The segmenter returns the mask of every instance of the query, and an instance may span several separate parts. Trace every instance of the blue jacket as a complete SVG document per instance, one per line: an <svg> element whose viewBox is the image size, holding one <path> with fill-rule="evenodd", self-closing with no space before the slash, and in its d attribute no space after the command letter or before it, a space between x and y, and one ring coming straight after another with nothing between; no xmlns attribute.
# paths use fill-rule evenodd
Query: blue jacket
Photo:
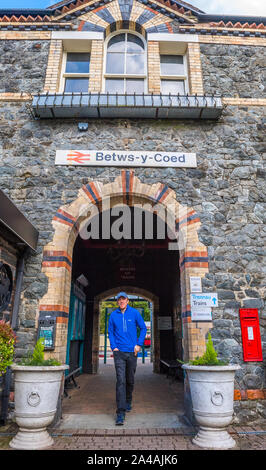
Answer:
<svg viewBox="0 0 266 470"><path fill-rule="evenodd" d="M116 348L122 351L127 352L134 352L135 345L142 346L145 338L147 329L144 321L139 311L132 307L128 305L124 313L121 312L120 308L118 308L112 312L109 319L108 330L110 345L112 350ZM137 326L139 326L140 330L139 338L137 338Z"/></svg>

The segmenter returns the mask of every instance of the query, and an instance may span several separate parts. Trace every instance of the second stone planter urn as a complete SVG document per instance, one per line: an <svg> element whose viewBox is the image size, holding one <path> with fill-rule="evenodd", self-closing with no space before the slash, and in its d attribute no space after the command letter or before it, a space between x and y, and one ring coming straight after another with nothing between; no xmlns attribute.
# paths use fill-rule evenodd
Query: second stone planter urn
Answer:
<svg viewBox="0 0 266 470"><path fill-rule="evenodd" d="M14 364L11 367L14 373L15 391L15 420L19 427L19 431L9 444L13 449L33 450L42 449L53 445L53 440L47 431L47 426L52 423L55 414L64 371L70 367L68 365L52 366L26 366Z"/></svg>
<svg viewBox="0 0 266 470"><path fill-rule="evenodd" d="M183 364L182 367L188 375L193 411L196 421L199 426L199 430L192 442L200 447L214 449L228 449L235 446L235 442L226 429L228 425L232 422L233 414L234 388L234 381L235 371L241 368L240 365L208 366Z"/></svg>

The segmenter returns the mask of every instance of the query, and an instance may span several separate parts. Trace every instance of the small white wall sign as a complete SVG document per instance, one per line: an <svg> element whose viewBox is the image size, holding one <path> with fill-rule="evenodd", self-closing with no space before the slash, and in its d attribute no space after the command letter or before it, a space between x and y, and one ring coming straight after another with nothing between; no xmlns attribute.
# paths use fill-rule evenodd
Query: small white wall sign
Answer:
<svg viewBox="0 0 266 470"><path fill-rule="evenodd" d="M207 307L203 308L191 309L191 320L194 321L212 321L212 313L211 308Z"/></svg>
<svg viewBox="0 0 266 470"><path fill-rule="evenodd" d="M190 277L190 287L191 293L193 293L202 292L202 288L201 277Z"/></svg>
<svg viewBox="0 0 266 470"><path fill-rule="evenodd" d="M196 167L197 165L195 153L156 151L154 152L142 150L137 151L123 150L56 150L55 165L68 165L91 166L106 166L151 167Z"/></svg>
<svg viewBox="0 0 266 470"><path fill-rule="evenodd" d="M191 294L191 309L196 309L204 307L217 307L218 305L218 297L217 293L198 293L196 294Z"/></svg>

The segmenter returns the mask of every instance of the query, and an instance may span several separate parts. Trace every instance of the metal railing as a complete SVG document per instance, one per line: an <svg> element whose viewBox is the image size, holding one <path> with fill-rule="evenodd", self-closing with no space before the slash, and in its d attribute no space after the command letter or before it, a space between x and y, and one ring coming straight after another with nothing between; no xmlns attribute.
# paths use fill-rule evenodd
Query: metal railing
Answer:
<svg viewBox="0 0 266 470"><path fill-rule="evenodd" d="M33 107L37 109L40 107L59 107L63 106L72 107L80 107L84 106L93 107L117 107L121 106L136 107L202 107L222 107L221 96L216 94L206 95L208 94L200 95L195 94L191 95L187 94L183 95L179 94L161 94L146 94L144 93L140 94L132 93L134 94L102 93L57 93L51 94L47 92L46 94L40 94L33 96Z"/></svg>
<svg viewBox="0 0 266 470"><path fill-rule="evenodd" d="M223 107L221 96L216 94L208 95L187 94L183 95L179 94L144 94L146 93L139 94L135 93L131 94L105 93L55 93L51 94L47 92L34 95L31 107L33 114L36 118L81 118L86 117L99 118L104 117L108 118L123 117L133 118L137 117L150 118L204 118L215 119L219 117L222 111Z"/></svg>

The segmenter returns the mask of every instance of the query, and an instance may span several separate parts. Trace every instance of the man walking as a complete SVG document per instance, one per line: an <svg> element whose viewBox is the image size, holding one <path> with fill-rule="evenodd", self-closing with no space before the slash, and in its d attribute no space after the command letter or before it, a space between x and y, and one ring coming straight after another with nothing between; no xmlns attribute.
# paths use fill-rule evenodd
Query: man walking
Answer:
<svg viewBox="0 0 266 470"><path fill-rule="evenodd" d="M130 411L132 407L132 394L134 386L134 376L137 364L137 353L141 350L146 334L147 329L144 321L139 311L128 305L129 301L126 292L120 292L117 297L118 308L111 313L109 320L108 331L111 348L113 352L116 374L116 401L117 407L116 411L117 415L116 422L117 425L123 425L126 411ZM137 325L140 329L140 333L139 338L137 338Z"/></svg>

